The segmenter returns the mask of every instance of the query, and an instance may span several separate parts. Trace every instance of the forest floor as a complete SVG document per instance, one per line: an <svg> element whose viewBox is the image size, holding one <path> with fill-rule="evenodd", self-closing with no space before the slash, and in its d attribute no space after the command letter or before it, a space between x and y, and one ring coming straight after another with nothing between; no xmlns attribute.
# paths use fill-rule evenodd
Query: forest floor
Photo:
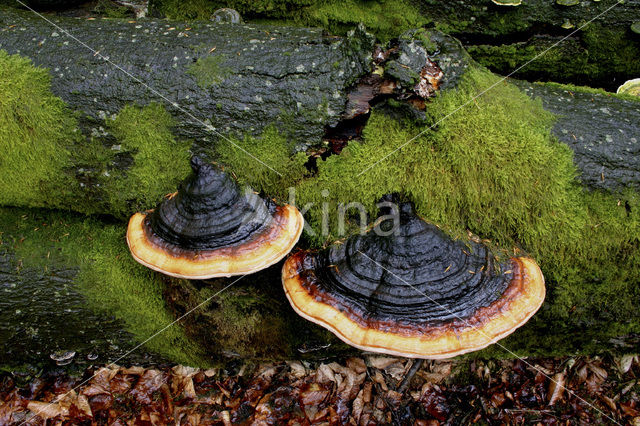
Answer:
<svg viewBox="0 0 640 426"><path fill-rule="evenodd" d="M340 362L292 362L236 365L232 368L201 370L183 366L149 368L108 366L88 369L82 378L53 372L27 380L17 375L5 374L0 377L0 425L65 425L69 424L148 425L273 424L398 424L431 425L460 424L625 424L640 425L640 365L638 355L490 361L470 360L425 361L410 381L406 379L414 361L365 354L359 358L350 358Z"/></svg>

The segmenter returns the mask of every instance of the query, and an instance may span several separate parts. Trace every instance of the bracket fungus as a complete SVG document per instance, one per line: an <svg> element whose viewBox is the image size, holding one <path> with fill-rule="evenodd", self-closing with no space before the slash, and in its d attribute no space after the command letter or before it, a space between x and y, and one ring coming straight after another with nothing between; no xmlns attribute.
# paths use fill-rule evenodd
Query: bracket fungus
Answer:
<svg viewBox="0 0 640 426"><path fill-rule="evenodd" d="M203 279L252 273L277 263L289 253L300 237L304 222L302 215L295 207L289 205L279 206L270 200L264 200L252 191L242 192L236 183L222 170L198 157L193 157L191 161L192 173L181 184L178 191L160 203L156 209L133 215L128 223L127 242L135 260L150 268L171 276L190 279Z"/></svg>
<svg viewBox="0 0 640 426"><path fill-rule="evenodd" d="M360 349L406 357L435 359L446 358L481 349L508 335L524 323L540 308L545 296L544 278L535 260L525 257L511 258L501 264L483 244L452 240L435 226L425 222L416 215L411 204L405 203L400 206L399 223L392 234L370 231L365 234L353 236L320 252L300 251L290 256L283 266L282 279L286 295L295 311L303 317L328 329L345 342Z"/></svg>
<svg viewBox="0 0 640 426"><path fill-rule="evenodd" d="M520 0L492 0L493 3L499 6L512 6L512 7L521 5L522 1Z"/></svg>
<svg viewBox="0 0 640 426"><path fill-rule="evenodd" d="M637 96L640 96L640 78L635 78L637 79L632 79L627 81L618 88L616 93L621 94L625 94Z"/></svg>

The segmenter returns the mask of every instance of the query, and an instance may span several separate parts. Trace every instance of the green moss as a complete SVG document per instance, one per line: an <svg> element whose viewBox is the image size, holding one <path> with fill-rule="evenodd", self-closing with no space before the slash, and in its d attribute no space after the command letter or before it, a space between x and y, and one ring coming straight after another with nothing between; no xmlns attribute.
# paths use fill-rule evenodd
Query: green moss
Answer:
<svg viewBox="0 0 640 426"><path fill-rule="evenodd" d="M427 18L421 16L417 8L409 2L404 0L389 0L375 1L350 0L346 1L338 1L318 2L313 6L304 10L299 20L307 25L320 26L338 34L344 34L358 24L363 23L369 31L376 35L383 42L398 36L407 30L425 25L429 22Z"/></svg>
<svg viewBox="0 0 640 426"><path fill-rule="evenodd" d="M287 199L287 188L293 186L302 179L306 171L304 164L307 160L307 156L303 153L291 154L294 144L273 126L268 126L260 137L246 136L243 141L233 140L232 143L226 140L220 140L216 148L217 159L220 163L229 167L241 183L250 185L254 190L263 192L271 196L276 197L282 200ZM261 160L264 164L269 165L271 169L249 157L246 152ZM237 147L241 147L244 151Z"/></svg>
<svg viewBox="0 0 640 426"><path fill-rule="evenodd" d="M280 277L281 271L281 263L240 279L235 278L210 280L205 283L190 281L173 282L166 293L166 298L170 300L178 315L204 303L200 308L185 318L183 323L188 334L206 348L207 352L215 357L221 355L269 361L305 357L298 349L303 348L317 348L309 356L313 358L335 357L355 353L354 349L349 347L328 331L300 318L290 306L282 290ZM235 282L233 286L226 288L231 282ZM205 302L214 295L210 302Z"/></svg>
<svg viewBox="0 0 640 426"><path fill-rule="evenodd" d="M277 288L279 269L274 267L268 274L271 281L261 282L264 273L246 277L230 288L222 291L232 280L217 280L202 287L194 283L175 284L180 287L175 289L181 296L175 297L172 293L172 299L175 304L187 303L181 308L181 312L212 298L210 302L205 304L184 321L187 331L207 348L210 354L227 356L235 354L244 358L261 359L281 359L293 356L287 320L293 319L284 314L288 307L282 298L281 289Z"/></svg>
<svg viewBox="0 0 640 426"><path fill-rule="evenodd" d="M130 9L125 6L120 6L109 0L98 0L97 4L96 4L92 10L92 14L97 14L107 18L123 18L134 17L134 13Z"/></svg>
<svg viewBox="0 0 640 426"><path fill-rule="evenodd" d="M45 69L34 67L29 60L16 55L8 55L0 49L0 205L67 208L86 213L107 213L123 218L135 211L153 207L162 196L175 190L176 184L188 174L189 142L175 140L172 131L175 122L162 105L152 103L143 108L132 105L125 106L114 120L107 118L105 124L108 131L116 140L110 139L108 145L119 145L119 152L105 147L101 138L84 136L77 128L77 120L61 99L51 94L49 72ZM133 160L130 166L125 157ZM99 183L87 185L84 181Z"/></svg>
<svg viewBox="0 0 640 426"><path fill-rule="evenodd" d="M563 84L552 82L547 82L543 83L533 83L536 84L541 84L546 86L553 87L574 92L595 94L618 98L619 99L636 102L640 102L640 98L637 96L625 93L614 93L601 89L584 86L579 86L571 84Z"/></svg>
<svg viewBox="0 0 640 426"><path fill-rule="evenodd" d="M307 0L262 0L258 1L240 0L225 1L199 0L184 2L176 0L156 0L151 3L152 8L172 19L208 19L217 8L228 7L236 9L245 20L308 26L321 26L337 34L344 34L360 23L364 23L367 29L383 41L398 36L406 30L424 25L429 21L420 15L417 7L407 0L351 0L345 1L331 0L327 1Z"/></svg>
<svg viewBox="0 0 640 426"><path fill-rule="evenodd" d="M305 181L297 188L301 201L319 204L330 202L330 211L336 211L337 203L364 202L373 214L375 201L385 193L403 192L415 200L419 211L427 219L445 225L462 235L467 228L480 235L489 236L499 244L510 244L516 239L524 244L555 232L556 222L550 224L538 218L541 214L554 215L560 218L565 215L563 208L571 203L567 190L573 182L574 173L569 148L551 141L549 134L552 117L513 86L501 84L473 103L439 123L437 132L428 131L421 137L378 165L358 176L366 168L421 132L423 128L409 122L401 122L379 111L373 113L364 131L364 141L351 143L340 156L333 156L318 164L319 172L314 179ZM448 115L474 94L498 80L485 71L472 71L457 90L445 93L429 105L428 112L431 120L435 121ZM319 229L321 209L310 210L310 223ZM513 122L512 111L518 111L518 120ZM329 197L322 196L320 189L329 190ZM336 226L330 226L334 230L328 239L334 239ZM520 229L522 223L528 223L527 229Z"/></svg>
<svg viewBox="0 0 640 426"><path fill-rule="evenodd" d="M131 154L133 162L130 168L124 170L116 169L109 171L109 176L103 176L104 191L108 200L109 212L119 217L126 217L133 212L153 208L163 196L176 190L177 185L189 172L189 142L175 140L172 131L174 120L161 104L152 103L142 108L134 105L129 105L123 108L114 120L107 120L108 130L115 136L123 151Z"/></svg>
<svg viewBox="0 0 640 426"><path fill-rule="evenodd" d="M60 206L69 188L73 187L70 176L64 171L70 164L70 156L68 148L72 142L78 140L76 129L76 122L61 99L53 95L50 90L50 77L46 69L33 66L30 60L17 55L9 55L0 49L0 204L7 205L38 206Z"/></svg>
<svg viewBox="0 0 640 426"><path fill-rule="evenodd" d="M74 283L87 300L90 306L97 310L102 310L122 320L138 341L143 342L175 319L166 309L162 295L163 284L162 276L138 264L131 258L125 240L126 227L121 224L107 225L95 219L76 217L67 213L1 209L3 239L13 237L15 254L21 260L24 267L55 268L65 267L80 269ZM180 324L175 324L153 338L146 344L146 348L178 362L193 365L206 365L201 349L186 337Z"/></svg>
<svg viewBox="0 0 640 426"><path fill-rule="evenodd" d="M556 39L548 38L535 38L525 43L506 44L497 46L489 45L466 46L469 52L479 63L501 74L507 74L527 63L515 76L521 78L539 80L551 80L564 82L579 81L583 84L599 86L614 90L618 84L613 82L627 79L640 73L640 64L636 59L640 54L640 45L629 41L626 28L603 26L592 22L582 30L580 39L567 40L556 46ZM604 62L607 66L603 67Z"/></svg>
<svg viewBox="0 0 640 426"><path fill-rule="evenodd" d="M223 65L226 60L225 55L221 54L199 58L196 62L190 65L187 73L194 76L199 86L204 89L220 84L232 71L231 69Z"/></svg>
<svg viewBox="0 0 640 426"><path fill-rule="evenodd" d="M150 0L149 5L150 11L159 13L171 19L182 20L209 19L215 10L216 8L211 1L205 0L192 0L188 1L172 0Z"/></svg>

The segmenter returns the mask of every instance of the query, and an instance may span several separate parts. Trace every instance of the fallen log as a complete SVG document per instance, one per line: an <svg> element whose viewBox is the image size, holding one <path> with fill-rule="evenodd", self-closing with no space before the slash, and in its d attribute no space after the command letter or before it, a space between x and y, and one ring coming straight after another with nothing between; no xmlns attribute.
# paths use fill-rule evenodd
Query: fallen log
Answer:
<svg viewBox="0 0 640 426"><path fill-rule="evenodd" d="M510 85L473 63L457 40L436 32L412 31L391 45L376 48L362 30L347 38L330 38L312 30L247 25L180 24L161 21L136 22L55 18L59 25L87 35L87 39L149 84L167 88L182 109L161 106L146 87L62 35L35 15L3 10L0 44L14 56L0 52L0 109L0 205L62 207L86 213L106 213L124 219L138 209L151 208L185 176L189 149L213 151L234 174L271 196L281 195L288 185L298 188L301 205L312 202L306 218L319 233L321 206L325 201L374 203L380 192L406 191L427 218L464 233L466 229L511 248L518 246L533 252L548 281L550 298L533 320L510 340L508 347L550 353L594 350L607 345L610 338L637 332L638 200L633 190L622 197L575 188L569 150L553 141L550 132L571 146L585 185L616 192L638 184L637 163L618 158L638 136L637 102L631 98L568 88L524 88L542 99L547 108L560 114L553 128L542 108ZM87 251L79 250L82 293L119 314L143 341L165 313L162 294L176 317L195 307L229 283L224 280L203 284L165 281L132 261L124 244L124 226L77 218L58 222L53 236L43 238L42 229L49 219L36 219L10 235L34 241L22 249L48 259L47 251L66 253L92 241ZM347 348L295 317L284 301L276 268L251 277L185 322L185 335L172 336L189 349L192 339L216 355L258 357L304 353L321 354ZM212 126L219 96L222 115L236 121L226 134L283 173L282 181L266 175L249 176L261 164L235 148L226 158L219 150L223 143L187 115L209 110ZM327 129L361 117L364 136L329 149L321 143ZM312 174L291 159L292 150L325 148ZM297 54L326 57L335 62L315 62L324 72L297 71ZM271 109L240 109L248 94L271 106L283 105L288 113L283 116ZM324 97L336 112L321 119L310 113ZM165 341L160 348L173 358L190 354ZM220 68L242 60L244 65L221 77ZM271 37L287 39L292 50L288 56ZM267 81L283 86L274 94L258 84ZM321 237L306 236L301 245L321 245ZM271 56L250 49L257 44L273 48ZM403 151L403 145L422 130L427 130ZM219 59L218 48L231 57ZM34 68L26 58L46 68ZM13 224L20 213L5 220ZM331 185L326 197L320 190ZM577 339L567 339L585 329ZM116 34L106 41L103 34ZM375 170L364 170L376 162Z"/></svg>
<svg viewBox="0 0 640 426"><path fill-rule="evenodd" d="M522 81L513 82L532 97L541 99L545 109L555 114L557 118L552 131L558 140L568 145L574 152L574 161L580 172L580 178L583 184L590 188L614 192L618 192L627 189L640 189L640 98L616 96L606 92L556 84L534 84Z"/></svg>
<svg viewBox="0 0 640 426"><path fill-rule="evenodd" d="M345 38L327 36L315 29L209 23L171 23L160 20L129 21L105 19L93 20L47 16L48 22L33 13L11 9L0 9L0 50L26 57L49 72L52 93L62 99L69 111L50 118L51 123L66 122L71 114L79 130L70 122L67 131L43 135L41 145L52 144L41 162L65 148L72 154L56 167L63 170L43 172L35 183L37 193L28 198L23 191L11 197L6 190L1 201L4 205L55 206L91 213L109 213L124 218L134 210L152 207L159 196L171 191L186 172L187 149L211 151L220 141L231 136L236 143L246 137L261 137L270 127L287 140L290 151L308 151L312 157L326 155L323 138L336 153L353 137L352 127L364 127L370 106L391 96L417 107L412 115L418 118L425 99L452 88L472 61L456 40L431 31L428 37L414 32L385 47L374 48L373 39L361 28ZM538 89L534 95L545 99L546 108L561 115L553 133L572 148L586 186L611 190L638 186L638 163L623 156L640 137L638 127L624 119L638 113L633 101L602 95L575 95L563 110L551 89ZM274 169L269 173L282 173L249 152L243 164L253 167ZM590 99L600 99L609 106L600 106L613 114L593 114ZM3 170L9 185L24 178ZM52 175L70 177L52 186ZM10 75L27 71L8 71L7 87L14 85ZM592 145L604 136L595 156ZM138 114L130 105L147 106ZM62 29L69 29L76 39L69 38ZM154 102L165 103L165 107L150 107ZM34 167L22 168L33 174ZM15 108L25 104L22 97ZM334 134L346 131L348 136Z"/></svg>
<svg viewBox="0 0 640 426"><path fill-rule="evenodd" d="M4 8L0 10L0 49L30 58L35 65L48 68L51 73L51 90L73 109L82 113L81 127L95 126L130 103L145 105L152 101L171 104L170 112L177 121L177 136L188 137L203 143L213 140L217 133L243 135L261 133L267 125L274 124L304 149L319 142L326 126L336 124L343 110L346 90L357 78L367 72L374 40L361 31L346 38L328 37L319 29L216 23L208 22L180 23L157 20L130 21L105 19L95 20L64 18L47 15L46 20L32 13Z"/></svg>
<svg viewBox="0 0 640 426"><path fill-rule="evenodd" d="M247 2L242 0L222 1L214 0L204 1L150 0L151 12L175 18L208 18L217 7L235 7L245 19L265 18L311 26L321 26L335 33L344 33L359 22L364 22L373 33L386 40L397 37L408 29L423 25L431 26L460 39L475 59L495 72L507 74L522 66L547 49L551 49L517 72L513 77L531 80L547 80L615 89L626 80L637 77L640 72L640 65L636 59L640 53L640 34L633 30L639 21L640 7L638 0L625 1L607 0L600 1L540 0L472 0L460 2L405 0L390 0L379 2L349 1L278 0L269 2L269 8L262 2Z"/></svg>

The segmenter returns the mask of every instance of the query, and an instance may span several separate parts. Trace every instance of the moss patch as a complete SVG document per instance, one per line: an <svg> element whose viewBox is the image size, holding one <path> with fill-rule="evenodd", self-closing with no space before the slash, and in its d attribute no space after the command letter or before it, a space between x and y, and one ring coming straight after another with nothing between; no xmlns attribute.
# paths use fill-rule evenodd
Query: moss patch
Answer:
<svg viewBox="0 0 640 426"><path fill-rule="evenodd" d="M98 135L84 136L77 127L77 120L61 99L51 94L49 73L46 69L34 67L29 60L18 55L8 55L0 49L0 205L29 207L68 208L85 213L108 213L123 219L135 211L152 208L163 195L175 191L176 184L188 174L189 141L178 140L173 136L174 120L162 105L155 103L142 107L127 104L114 119L106 118L104 123L110 138Z"/></svg>
<svg viewBox="0 0 640 426"><path fill-rule="evenodd" d="M344 34L360 23L364 24L368 30L377 36L383 42L397 36L410 29L420 27L428 23L428 19L422 16L414 5L405 0L379 1L348 0L350 1L339 1L319 2L315 5L304 10L300 20L307 25L324 27L337 34Z"/></svg>
<svg viewBox="0 0 640 426"><path fill-rule="evenodd" d="M230 7L235 9L247 20L305 26L320 26L328 29L336 34L345 34L360 23L364 23L368 30L376 35L380 40L385 41L397 36L409 29L419 27L429 22L420 14L417 7L407 0L354 0L342 1L332 0L328 1L306 0L262 0L258 1L240 0L225 1L207 0L199 0L184 2L177 0L153 0L151 7L171 19L208 19L217 8Z"/></svg>
<svg viewBox="0 0 640 426"><path fill-rule="evenodd" d="M92 10L92 13L102 16L102 17L119 19L128 18L135 18L135 15L132 10L131 10L125 6L121 6L109 0L98 0L98 1Z"/></svg>
<svg viewBox="0 0 640 426"><path fill-rule="evenodd" d="M303 178L306 172L304 164L307 160L307 156L303 153L291 154L295 145L285 135L281 133L273 126L268 126L260 137L247 136L242 140L220 140L216 148L217 160L223 165L227 165L241 183L250 185L254 190L263 192L271 196L283 200L287 198L287 188L292 187ZM274 169L272 170L250 158L247 152L260 160Z"/></svg>
<svg viewBox="0 0 640 426"><path fill-rule="evenodd" d="M70 156L68 148L79 136L76 132L76 122L61 99L53 95L50 90L50 77L47 70L33 66L30 60L17 55L9 55L0 49L0 204L11 205L59 207L72 186L70 176L64 171L70 164Z"/></svg>
<svg viewBox="0 0 640 426"><path fill-rule="evenodd" d="M557 46L553 46L558 40L554 38L535 38L526 43L506 44L497 46L485 45L467 46L468 51L478 62L501 74L507 74L524 64L529 64L514 75L518 78L566 82L577 81L586 84L600 86L615 91L620 82L640 73L640 65L636 59L640 54L640 45L629 40L627 30L623 28L606 27L592 22L582 30L580 40L567 40Z"/></svg>
<svg viewBox="0 0 640 426"><path fill-rule="evenodd" d="M358 352L326 330L300 318L289 305L281 285L280 275L283 262L238 280L238 277L197 282L173 281L164 294L177 317L214 296L210 301L184 319L185 329L189 335L207 349L207 353L215 356L248 358L263 360L335 357ZM311 350L309 355L304 356L305 350ZM232 287L226 288L230 283L235 282Z"/></svg>
<svg viewBox="0 0 640 426"><path fill-rule="evenodd" d="M25 267L44 268L67 267L79 269L75 282L80 292L85 295L89 304L94 308L115 316L124 322L131 333L141 342L147 339L175 320L166 309L162 295L163 283L160 275L136 263L129 254L125 240L125 227L120 224L108 225L94 219L75 217L67 213L6 209L1 209L0 214L2 221L3 240L12 237L16 256L21 259ZM147 343L146 348L181 363L201 366L207 364L199 347L186 337L180 323L168 328Z"/></svg>
<svg viewBox="0 0 640 426"><path fill-rule="evenodd" d="M177 185L189 172L189 152L190 142L175 140L172 131L175 121L161 104L152 103L142 108L134 105L125 106L114 120L107 120L108 129L115 136L123 151L131 154L134 163L126 170L115 169L107 172L108 176L103 175L104 191L107 197L109 212L119 217L126 217L134 212L153 208L163 196L176 190Z"/></svg>
<svg viewBox="0 0 640 426"><path fill-rule="evenodd" d="M223 65L226 60L225 55L220 54L216 55L198 58L197 61L189 66L187 73L194 76L199 86L204 89L220 84L232 71L231 69Z"/></svg>

